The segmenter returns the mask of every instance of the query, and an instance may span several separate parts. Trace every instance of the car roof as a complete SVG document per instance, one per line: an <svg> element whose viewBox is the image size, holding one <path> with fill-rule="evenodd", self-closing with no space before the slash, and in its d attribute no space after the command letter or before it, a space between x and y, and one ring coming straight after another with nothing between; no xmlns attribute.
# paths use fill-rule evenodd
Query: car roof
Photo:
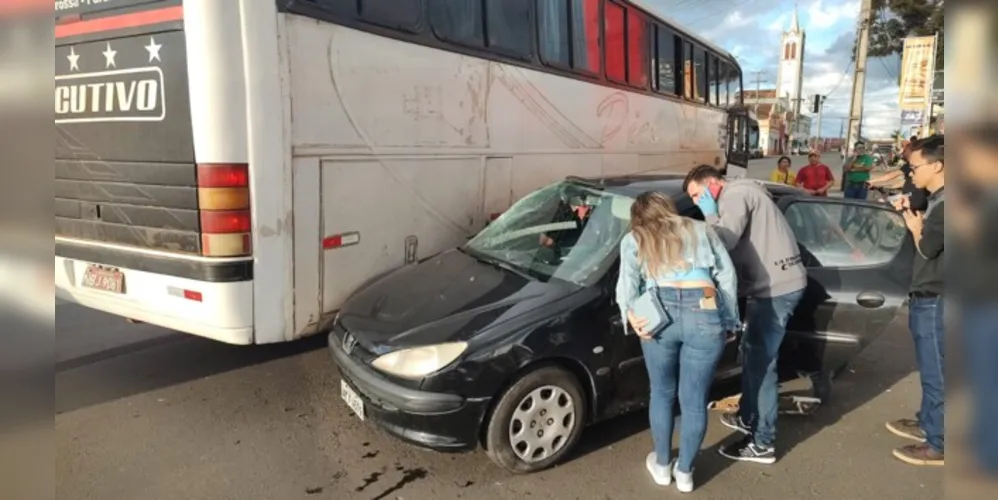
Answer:
<svg viewBox="0 0 998 500"><path fill-rule="evenodd" d="M678 174L649 174L645 175L614 176L604 177L580 177L570 176L566 180L602 190L611 193L634 198L643 193L650 191L658 192L674 198L681 198L686 194L682 187L686 175ZM780 198L786 196L802 196L807 194L801 189L783 184L753 179L768 190L774 198Z"/></svg>

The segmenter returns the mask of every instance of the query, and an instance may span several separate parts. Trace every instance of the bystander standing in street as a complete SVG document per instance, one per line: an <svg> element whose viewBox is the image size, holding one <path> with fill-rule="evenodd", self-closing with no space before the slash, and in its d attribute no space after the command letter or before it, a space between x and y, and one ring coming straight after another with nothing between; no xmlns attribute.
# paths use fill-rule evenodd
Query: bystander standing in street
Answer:
<svg viewBox="0 0 998 500"><path fill-rule="evenodd" d="M770 177L771 182L792 186L796 185L796 175L791 169L792 160L786 156L781 156L778 161L777 168L772 171Z"/></svg>
<svg viewBox="0 0 998 500"><path fill-rule="evenodd" d="M944 465L944 355L945 349L944 326L944 268L943 264L944 242L944 141L942 136L931 136L911 143L909 157L914 186L929 190L928 206L924 213L912 210L908 198L901 198L895 206L903 215L907 226L912 235L917 251L914 258L909 307L909 327L913 338L922 391L921 408L914 419L907 418L889 422L886 427L895 434L918 442L894 450L894 455L902 461L916 465Z"/></svg>
<svg viewBox="0 0 998 500"><path fill-rule="evenodd" d="M816 152L809 153L809 164L801 169L797 174L796 179L796 184L811 194L818 196L827 196L830 189L834 184L834 177L829 167L820 162L820 155Z"/></svg>
<svg viewBox="0 0 998 500"><path fill-rule="evenodd" d="M742 337L741 349L743 366L742 389L738 412L721 415L722 424L747 435L744 439L723 447L718 451L724 456L734 460L771 464L776 462L775 438L778 409L778 389L777 366L779 350L786 332L786 326L803 296L807 278L796 237L784 216L763 186L753 180L741 179L726 181L720 172L712 166L702 165L693 169L684 180L684 189L699 207L707 222L714 227L738 270L738 295L747 299L745 314L747 327Z"/></svg>
<svg viewBox="0 0 998 500"><path fill-rule="evenodd" d="M866 148L864 142L856 142L854 150L854 156L848 159L844 168L845 182L843 190L843 197L851 199L858 199L863 200L867 199L868 191L867 182L870 178L873 165L873 157L866 152Z"/></svg>

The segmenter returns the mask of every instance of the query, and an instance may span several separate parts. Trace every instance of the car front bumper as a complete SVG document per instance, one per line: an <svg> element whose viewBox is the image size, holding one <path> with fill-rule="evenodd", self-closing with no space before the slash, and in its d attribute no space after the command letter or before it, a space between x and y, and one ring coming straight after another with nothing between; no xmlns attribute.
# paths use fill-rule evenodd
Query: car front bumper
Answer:
<svg viewBox="0 0 998 500"><path fill-rule="evenodd" d="M490 403L490 398L471 399L451 394L426 392L398 385L368 366L350 356L343 350L341 340L334 329L328 339L329 351L340 372L342 380L359 395L364 405L365 419L370 420L390 434L409 443L434 450L456 452L474 450L478 445L481 425Z"/></svg>

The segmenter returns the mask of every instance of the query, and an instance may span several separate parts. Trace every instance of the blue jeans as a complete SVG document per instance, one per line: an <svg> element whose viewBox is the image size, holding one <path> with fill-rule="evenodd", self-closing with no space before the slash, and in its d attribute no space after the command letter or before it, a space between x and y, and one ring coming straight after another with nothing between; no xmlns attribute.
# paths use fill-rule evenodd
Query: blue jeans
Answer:
<svg viewBox="0 0 998 500"><path fill-rule="evenodd" d="M921 403L917 418L921 428L925 432L927 445L940 452L944 452L944 343L944 303L942 297L928 298L913 297L909 303L909 327L913 338L922 391Z"/></svg>
<svg viewBox="0 0 998 500"><path fill-rule="evenodd" d="M868 196L868 186L864 183L853 183L847 181L844 188L843 194L844 198L866 200Z"/></svg>
<svg viewBox="0 0 998 500"><path fill-rule="evenodd" d="M994 397L993 391L998 385L998 363L996 359L998 351L998 309L991 305L964 306L962 313L962 324L967 374L973 402L971 433L971 444L980 468L991 474L998 474L998 433L994 432L994 426L998 419L998 398Z"/></svg>
<svg viewBox="0 0 998 500"><path fill-rule="evenodd" d="M778 411L778 377L777 368L779 351L786 332L786 326L803 296L803 290L769 298L749 298L746 305L746 314L747 326L741 341L741 352L743 369L742 380L742 392L739 404L739 416L752 432L754 443L759 446L769 448L774 446Z"/></svg>
<svg viewBox="0 0 998 500"><path fill-rule="evenodd" d="M657 293L674 321L650 340L642 340L641 345L649 377L651 392L649 414L651 430L658 464L665 466L670 463L674 422L674 405L677 394L682 415L679 437L680 441L677 467L682 472L691 472L694 458L699 451L706 433L708 395L714 378L716 367L725 346L725 337L719 310L700 310L700 300L705 296L702 289L659 288Z"/></svg>

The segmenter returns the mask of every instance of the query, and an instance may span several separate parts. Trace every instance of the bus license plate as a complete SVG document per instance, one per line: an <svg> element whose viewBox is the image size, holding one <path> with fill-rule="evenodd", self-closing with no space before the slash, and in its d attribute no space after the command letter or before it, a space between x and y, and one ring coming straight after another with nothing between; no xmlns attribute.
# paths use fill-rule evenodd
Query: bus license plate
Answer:
<svg viewBox="0 0 998 500"><path fill-rule="evenodd" d="M111 269L92 264L87 267L82 279L82 286L88 288L119 294L123 293L124 287L124 274L116 269Z"/></svg>
<svg viewBox="0 0 998 500"><path fill-rule="evenodd" d="M360 397L345 381L341 380L341 397L347 405L360 420L365 420L365 410L363 401Z"/></svg>

